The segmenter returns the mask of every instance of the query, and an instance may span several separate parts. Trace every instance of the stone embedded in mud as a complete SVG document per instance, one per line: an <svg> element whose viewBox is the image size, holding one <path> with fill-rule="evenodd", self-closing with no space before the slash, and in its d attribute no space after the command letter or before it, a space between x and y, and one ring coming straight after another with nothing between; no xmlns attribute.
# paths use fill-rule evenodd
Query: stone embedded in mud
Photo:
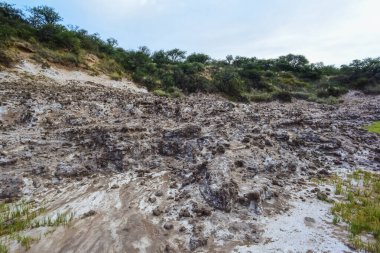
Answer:
<svg viewBox="0 0 380 253"><path fill-rule="evenodd" d="M206 216L210 216L212 212L211 211L211 210L205 207L195 207L194 209L193 207L193 212L199 217Z"/></svg>
<svg viewBox="0 0 380 253"><path fill-rule="evenodd" d="M156 192L155 195L155 196L159 197L163 196L163 192L160 190Z"/></svg>
<svg viewBox="0 0 380 253"><path fill-rule="evenodd" d="M269 157L266 157L264 162L264 166L267 171L271 171L275 170L276 166L277 168L278 163L277 161L272 158L273 157L267 156Z"/></svg>
<svg viewBox="0 0 380 253"><path fill-rule="evenodd" d="M163 137L167 139L176 138L194 138L199 137L201 132L202 128L196 125L188 125L186 126L178 129L166 131L163 135Z"/></svg>
<svg viewBox="0 0 380 253"><path fill-rule="evenodd" d="M57 165L55 173L55 176L60 177L69 177L86 176L90 174L88 170L84 167L80 165L77 164L71 165L65 163L61 163Z"/></svg>
<svg viewBox="0 0 380 253"><path fill-rule="evenodd" d="M158 207L156 207L152 212L154 216L160 216L162 214L162 210Z"/></svg>
<svg viewBox="0 0 380 253"><path fill-rule="evenodd" d="M170 230L174 228L174 225L171 223L165 223L163 227L167 230Z"/></svg>
<svg viewBox="0 0 380 253"><path fill-rule="evenodd" d="M246 198L251 201L260 201L261 195L260 191L259 190L255 190L246 194Z"/></svg>
<svg viewBox="0 0 380 253"><path fill-rule="evenodd" d="M82 215L82 218L86 218L96 215L96 211L92 210L91 210L87 212Z"/></svg>
<svg viewBox="0 0 380 253"><path fill-rule="evenodd" d="M22 188L24 185L24 183L22 179L18 177L12 176L2 176L0 179L0 200L8 200L17 199L21 197L22 192Z"/></svg>
<svg viewBox="0 0 380 253"><path fill-rule="evenodd" d="M211 206L218 209L223 211L230 212L234 201L236 199L238 186L236 184L232 179L230 169L232 166L232 162L224 157L218 157L209 164L204 172L203 179L199 187L201 193L206 202Z"/></svg>
<svg viewBox="0 0 380 253"><path fill-rule="evenodd" d="M193 251L198 248L201 247L203 247L207 245L207 239L202 237L192 237L190 240L189 244L189 248L192 252Z"/></svg>
<svg viewBox="0 0 380 253"><path fill-rule="evenodd" d="M153 197L149 197L148 201L149 199L149 202L153 203L156 202L156 198L152 196Z"/></svg>
<svg viewBox="0 0 380 253"><path fill-rule="evenodd" d="M191 215L189 211L190 210L183 208L185 209L181 209L180 213L179 211L179 216L180 218L185 217L191 217Z"/></svg>
<svg viewBox="0 0 380 253"><path fill-rule="evenodd" d="M238 167L243 167L244 165L244 161L242 160L237 160L236 162L235 160L235 165Z"/></svg>
<svg viewBox="0 0 380 253"><path fill-rule="evenodd" d="M217 154L224 154L225 152L225 147L221 145L218 145L215 150Z"/></svg>

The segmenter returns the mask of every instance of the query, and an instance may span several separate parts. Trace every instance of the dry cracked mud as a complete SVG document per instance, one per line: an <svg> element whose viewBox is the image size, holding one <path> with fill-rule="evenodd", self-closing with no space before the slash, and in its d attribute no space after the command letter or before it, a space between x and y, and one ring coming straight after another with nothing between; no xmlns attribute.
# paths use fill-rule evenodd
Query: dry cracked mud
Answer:
<svg viewBox="0 0 380 253"><path fill-rule="evenodd" d="M261 103L245 104L233 103L215 95L194 95L179 99L163 98L122 85L116 87L88 80L58 80L51 76L17 70L1 72L0 80L0 200L29 199L44 204L49 213L73 212L76 216L69 227L60 227L34 244L28 252L259 252L353 252L344 237L328 223L328 204L316 200L317 188L329 194L330 189L321 188L310 180L344 170L349 171L359 168L380 171L380 137L363 130L363 126L380 118L380 96L369 96L350 91L337 105L326 105L297 100L290 103ZM22 252L23 248L13 244L11 251Z"/></svg>

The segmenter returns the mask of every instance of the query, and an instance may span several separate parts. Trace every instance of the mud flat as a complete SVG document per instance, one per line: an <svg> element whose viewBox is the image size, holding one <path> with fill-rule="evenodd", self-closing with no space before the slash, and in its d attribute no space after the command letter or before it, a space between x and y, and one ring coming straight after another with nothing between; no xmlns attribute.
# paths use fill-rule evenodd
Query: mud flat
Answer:
<svg viewBox="0 0 380 253"><path fill-rule="evenodd" d="M315 183L314 179L322 178L334 173L362 169L379 171L380 140L378 135L366 132L362 126L380 119L380 96L370 96L351 91L336 105L324 105L298 100L286 104L277 102L244 104L233 103L215 95L195 95L178 99L170 99L154 96L130 82L112 82L104 77L91 77L85 74L63 70L44 70L27 61L14 70L0 73L0 200L31 200L46 208L47 214L74 213L74 219L69 226L62 226L45 235L41 229L28 232L42 237L30 247L29 252L356 252L348 247L347 235L332 225L328 204L317 199L317 193L333 194L333 189ZM23 248L17 244L11 244L11 252L23 252Z"/></svg>

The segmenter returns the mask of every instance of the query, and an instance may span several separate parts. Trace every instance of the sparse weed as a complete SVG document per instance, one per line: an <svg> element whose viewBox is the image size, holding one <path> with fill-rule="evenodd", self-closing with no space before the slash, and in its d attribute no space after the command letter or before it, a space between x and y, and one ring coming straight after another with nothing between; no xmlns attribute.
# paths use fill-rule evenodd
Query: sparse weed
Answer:
<svg viewBox="0 0 380 253"><path fill-rule="evenodd" d="M0 202L0 237L3 239L0 242L0 253L4 253L8 252L8 243L15 240L23 247L28 250L34 242L38 241L40 238L23 235L21 233L28 230L40 227L57 227L61 225L68 225L70 221L72 221L74 217L73 213L68 214L64 213L57 213L54 218L49 216L47 217L37 218L41 215L46 212L45 208L37 206L29 202L24 201L20 201L16 203L6 203Z"/></svg>
<svg viewBox="0 0 380 253"><path fill-rule="evenodd" d="M26 249L24 250L29 250L32 244L33 243L39 240L40 240L40 238L36 238L29 236L27 236L17 235L16 239L18 243Z"/></svg>
<svg viewBox="0 0 380 253"><path fill-rule="evenodd" d="M340 219L348 223L351 236L351 243L358 249L375 253L380 252L380 175L378 174L360 170L357 170L349 175L347 180L343 180L336 182L336 194L344 196L344 200L340 202L335 202L332 208L332 213L334 214L333 223L336 224L340 221Z"/></svg>

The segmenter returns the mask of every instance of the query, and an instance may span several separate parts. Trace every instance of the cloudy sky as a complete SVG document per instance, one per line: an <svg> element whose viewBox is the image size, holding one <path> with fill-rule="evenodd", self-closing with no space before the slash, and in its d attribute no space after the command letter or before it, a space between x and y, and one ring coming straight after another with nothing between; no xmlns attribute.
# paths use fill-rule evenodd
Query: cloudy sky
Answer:
<svg viewBox="0 0 380 253"><path fill-rule="evenodd" d="M228 54L264 58L270 58L290 53L305 55L311 62L318 62L322 61L326 64L343 64L355 59L380 56L380 0L374 0L87 0L83 1L75 0L12 0L6 1L22 8L26 6L47 5L55 8L64 19L63 24L77 25L93 33L98 32L102 38L115 37L121 46L127 49L135 49L143 45L148 46L152 50L179 48L189 52L204 52L215 58L222 59Z"/></svg>

